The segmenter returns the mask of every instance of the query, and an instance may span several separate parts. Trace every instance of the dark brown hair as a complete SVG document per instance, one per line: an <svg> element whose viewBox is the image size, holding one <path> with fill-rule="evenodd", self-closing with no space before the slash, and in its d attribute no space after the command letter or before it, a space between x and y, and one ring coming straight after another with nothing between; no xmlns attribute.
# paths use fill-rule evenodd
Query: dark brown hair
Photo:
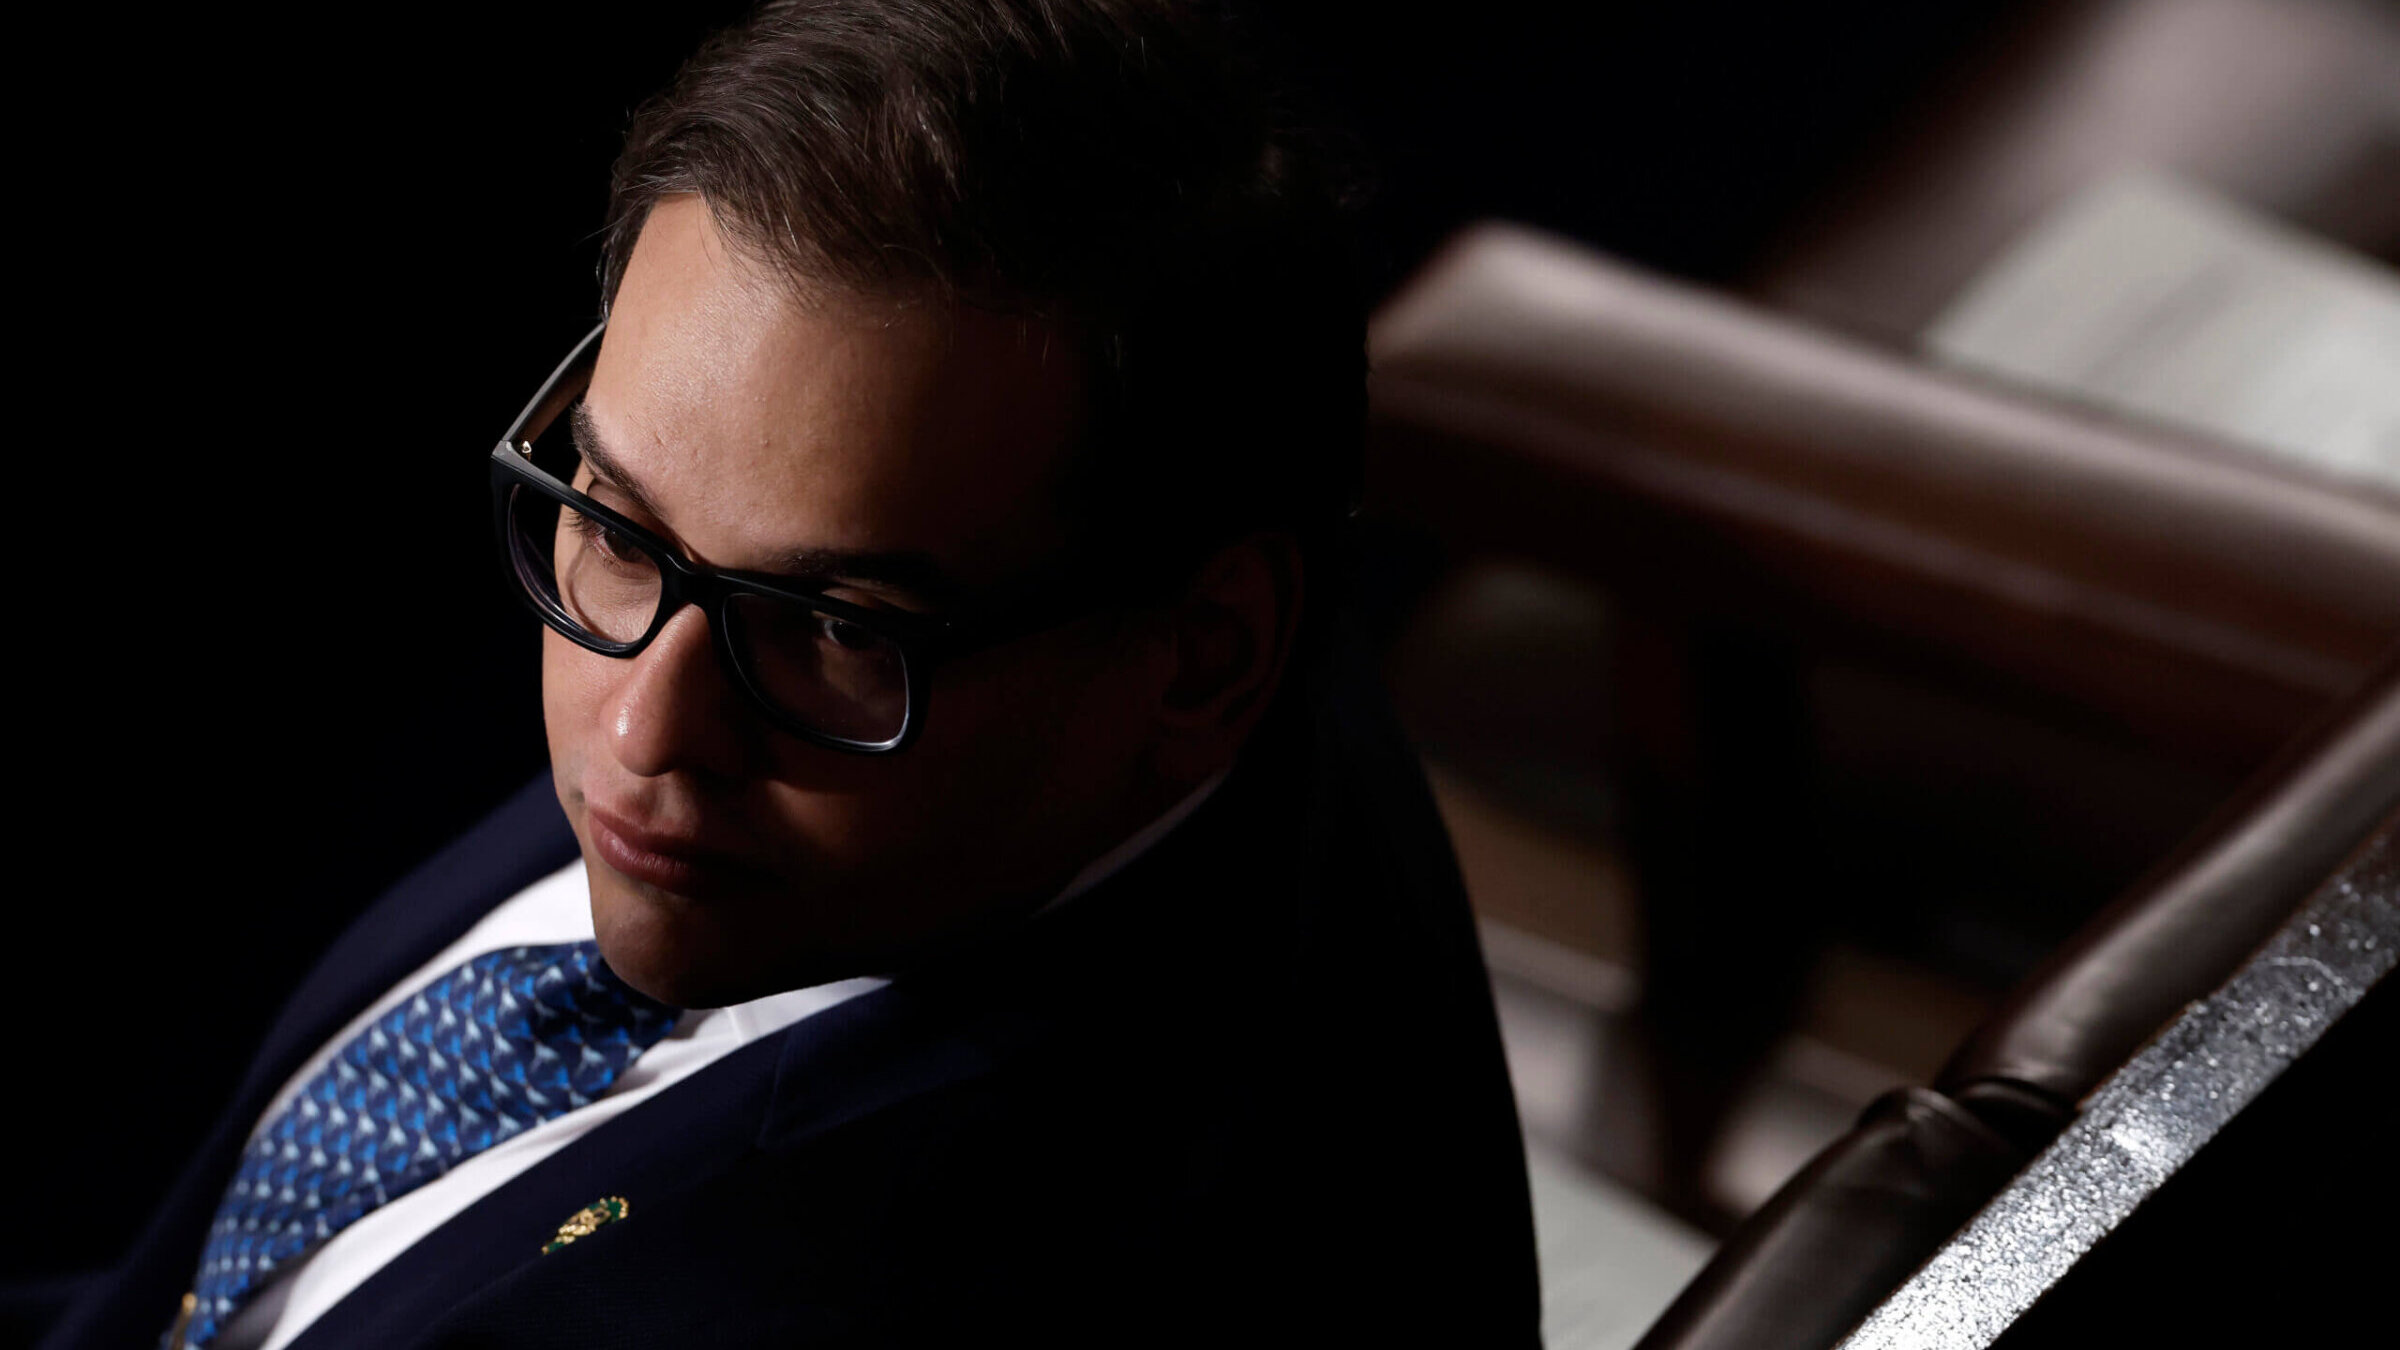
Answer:
<svg viewBox="0 0 2400 1350"><path fill-rule="evenodd" d="M649 209L666 194L698 192L737 244L802 282L899 295L921 293L1060 321L1081 339L1096 395L1075 482L1077 514L1104 549L1152 547L1183 553L1257 527L1294 527L1313 545L1354 496L1364 377L1362 306L1346 240L1345 186L1319 138L1297 132L1236 23L1219 5L1158 0L778 0L702 47L666 92L637 112L614 174L602 280L612 298Z"/></svg>

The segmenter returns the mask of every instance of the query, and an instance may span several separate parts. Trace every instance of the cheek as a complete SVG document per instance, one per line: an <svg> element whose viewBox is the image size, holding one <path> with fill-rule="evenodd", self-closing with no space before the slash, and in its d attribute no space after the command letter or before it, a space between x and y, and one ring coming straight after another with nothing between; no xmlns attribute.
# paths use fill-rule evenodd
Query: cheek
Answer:
<svg viewBox="0 0 2400 1350"><path fill-rule="evenodd" d="M563 773L581 762L584 746L599 730L599 709L608 691L607 670L597 668L606 662L545 627L543 634L542 669L542 697L546 735L555 772Z"/></svg>
<svg viewBox="0 0 2400 1350"><path fill-rule="evenodd" d="M1122 784L1146 750L1150 726L1144 715L1146 683L1139 665L1115 650L1085 650L1003 671L957 700L962 741L955 756L966 787L983 797L985 810L1039 833L1052 828L1077 829L1088 816L1109 811L1111 793Z"/></svg>
<svg viewBox="0 0 2400 1350"><path fill-rule="evenodd" d="M801 747L776 775L774 811L796 875L818 868L863 879L871 876L904 892L964 893L998 877L1013 876L1052 844L1050 832L1063 825L1054 786L1060 737L1074 722L1057 707L1058 680L1023 678L1014 670L976 662L934 688L924 731L910 749L891 757L848 757Z"/></svg>

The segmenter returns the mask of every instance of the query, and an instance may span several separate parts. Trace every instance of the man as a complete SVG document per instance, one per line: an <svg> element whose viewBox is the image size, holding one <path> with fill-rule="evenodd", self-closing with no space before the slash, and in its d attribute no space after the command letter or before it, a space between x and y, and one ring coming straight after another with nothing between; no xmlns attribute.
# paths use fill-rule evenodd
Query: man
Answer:
<svg viewBox="0 0 2400 1350"><path fill-rule="evenodd" d="M1340 262L1333 194L1212 11L1153 0L822 0L774 5L705 49L634 125L618 169L604 277L608 320L554 375L493 455L494 517L510 582L546 624L543 687L553 772L371 908L293 999L216 1134L115 1281L72 1313L53 1343L193 1346L881 1344L1017 1335L1053 1341L1532 1342L1537 1314L1525 1180L1487 995L1449 852L1413 764L1337 655L1328 560L1351 483L1360 409L1361 323Z"/></svg>

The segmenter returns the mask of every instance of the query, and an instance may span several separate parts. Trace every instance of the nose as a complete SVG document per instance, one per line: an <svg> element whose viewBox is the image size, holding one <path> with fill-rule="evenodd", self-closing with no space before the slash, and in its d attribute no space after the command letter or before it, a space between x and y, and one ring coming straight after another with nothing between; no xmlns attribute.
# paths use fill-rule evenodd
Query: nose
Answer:
<svg viewBox="0 0 2400 1350"><path fill-rule="evenodd" d="M625 663L627 670L609 706L608 739L617 762L633 774L648 778L679 771L730 777L742 772L749 737L743 736L743 701L712 646L706 615L697 606L688 606L674 616L643 651Z"/></svg>

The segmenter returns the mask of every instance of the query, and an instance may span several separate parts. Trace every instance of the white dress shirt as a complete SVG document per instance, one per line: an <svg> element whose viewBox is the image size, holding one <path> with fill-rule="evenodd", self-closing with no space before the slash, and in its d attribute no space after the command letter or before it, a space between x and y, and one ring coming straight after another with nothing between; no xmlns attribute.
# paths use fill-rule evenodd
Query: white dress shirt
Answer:
<svg viewBox="0 0 2400 1350"><path fill-rule="evenodd" d="M728 1008L686 1011L669 1034L633 1061L599 1099L499 1141L439 1176L362 1216L317 1248L275 1270L212 1342L216 1350L279 1350L383 1266L471 1205L591 1131L745 1045L889 983L880 977L860 977L772 995ZM378 1018L436 977L474 957L502 948L586 941L594 938L587 878L580 859L520 891L388 991L323 1044L283 1085L254 1126L254 1138L341 1048ZM1084 868L1034 916L1046 915L1123 867L1163 838L1200 806L1224 779L1221 773L1196 789L1162 816Z"/></svg>

